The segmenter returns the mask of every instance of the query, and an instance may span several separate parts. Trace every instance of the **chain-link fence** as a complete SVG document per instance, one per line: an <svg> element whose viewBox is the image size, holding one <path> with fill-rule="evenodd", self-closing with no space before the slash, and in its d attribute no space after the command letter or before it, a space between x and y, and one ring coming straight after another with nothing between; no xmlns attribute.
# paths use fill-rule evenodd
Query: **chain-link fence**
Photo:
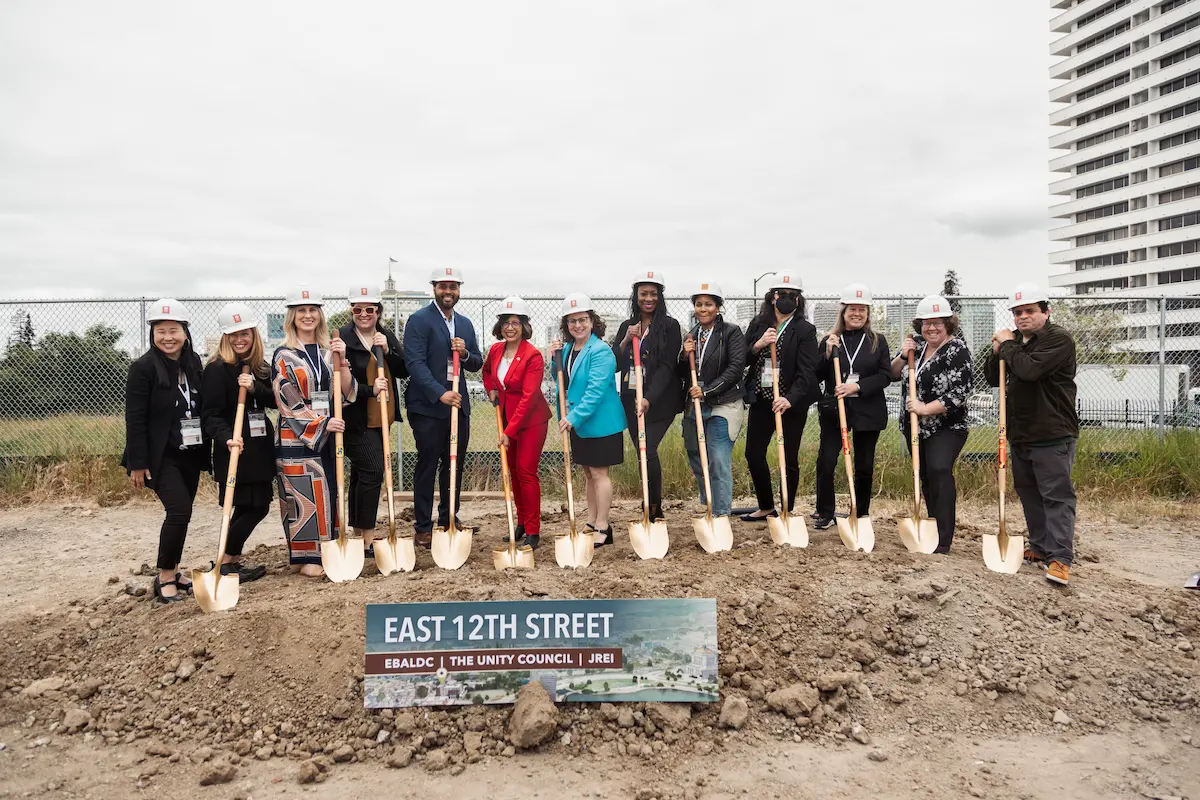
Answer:
<svg viewBox="0 0 1200 800"><path fill-rule="evenodd" d="M124 445L124 383L128 363L148 347L147 311L154 298L123 298L103 300L0 300L0 331L5 345L0 370L0 458L57 457L74 454L119 455ZM1200 298L1122 297L1063 298L1053 303L1052 318L1075 335L1078 347L1078 411L1082 425L1081 446L1107 460L1126 458L1173 430L1197 431L1200 409ZM960 320L961 334L974 356L977 383L970 399L971 434L963 456L966 460L994 458L998 395L983 382L982 369L994 329L1012 322L1003 297L952 298ZM470 452L476 466L495 467L495 421L484 402L479 374L467 374L466 387L476 402L471 424ZM911 323L919 296L875 297L871 322L894 353ZM202 355L213 352L219 339L217 311L233 298L180 298L190 309L195 347ZM561 298L529 297L534 344L543 348L558 335ZM464 296L456 310L471 320L485 354L501 298ZM283 339L284 306L281 297L243 299L262 314L260 330L270 349ZM431 300L426 293L400 293L385 298L385 322L391 327ZM834 297L807 297L805 314L823 334L834 325L841 306ZM611 340L620 322L631 315L629 296L593 298ZM737 296L726 301L725 318L745 328L763 300ZM395 449L403 458L405 487L413 465L411 432L406 423L396 432ZM334 325L346 323L349 303L340 295L326 298L325 311ZM561 470L560 438L552 433L546 441L543 471ZM686 297L668 299L668 312L688 328L692 310ZM886 390L892 417L898 416L904 387L896 383ZM543 388L552 403L556 389L548 379Z"/></svg>

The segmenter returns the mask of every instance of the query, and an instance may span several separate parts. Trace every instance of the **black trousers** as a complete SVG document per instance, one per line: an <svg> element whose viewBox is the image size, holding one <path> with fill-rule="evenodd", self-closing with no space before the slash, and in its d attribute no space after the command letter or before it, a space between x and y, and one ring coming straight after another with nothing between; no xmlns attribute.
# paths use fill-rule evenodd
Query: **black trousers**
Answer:
<svg viewBox="0 0 1200 800"><path fill-rule="evenodd" d="M820 517L833 518L836 511L836 501L834 487L835 472L842 445L839 418L834 414L821 413L820 418L821 435L816 467L816 512ZM858 516L869 516L872 493L875 453L880 431L851 430L854 468L854 485Z"/></svg>
<svg viewBox="0 0 1200 800"><path fill-rule="evenodd" d="M745 457L754 488L759 510L765 511L775 509L776 503L772 475L767 459L767 450L775 431L775 421L770 402L760 400L750 404L746 426ZM788 511L793 509L798 487L798 453L808 415L808 407L790 409L782 414L782 423L784 443L784 454L787 482Z"/></svg>
<svg viewBox="0 0 1200 800"><path fill-rule="evenodd" d="M658 453L659 446L674 418L665 420L652 420L646 417L645 421L647 456L647 476L649 507L647 511L651 520L662 518L662 477L661 464ZM637 417L631 404L625 407L628 431L635 450L635 457L640 458L638 451L638 428Z"/></svg>
<svg viewBox="0 0 1200 800"><path fill-rule="evenodd" d="M936 520L939 534L939 547L948 549L952 542L956 518L956 487L954 473L956 461L967 440L967 431L948 429L943 429L926 438L920 438L918 444L920 459L920 478L922 491L929 515Z"/></svg>
<svg viewBox="0 0 1200 800"><path fill-rule="evenodd" d="M154 490L165 508L165 518L160 531L157 566L161 570L175 570L181 561L201 471L201 457L199 452L168 451L164 455L158 474L153 476Z"/></svg>
<svg viewBox="0 0 1200 800"><path fill-rule="evenodd" d="M349 522L353 528L373 530L377 524L380 495L384 476L384 458L381 428L365 428L353 432L347 431L344 436L346 452L351 460L351 471L347 498Z"/></svg>
<svg viewBox="0 0 1200 800"><path fill-rule="evenodd" d="M419 414L410 414L409 422L413 430L417 456L413 479L414 507L414 530L419 533L430 533L433 527L432 515L434 480L436 474L440 491L437 521L439 527L445 527L449 521L449 511L450 421ZM459 507L462 473L470 435L470 418L466 415L459 415L455 508Z"/></svg>
<svg viewBox="0 0 1200 800"><path fill-rule="evenodd" d="M241 556L246 542L259 522L265 518L270 508L269 505L245 506L234 506L230 523L226 554L233 557Z"/></svg>

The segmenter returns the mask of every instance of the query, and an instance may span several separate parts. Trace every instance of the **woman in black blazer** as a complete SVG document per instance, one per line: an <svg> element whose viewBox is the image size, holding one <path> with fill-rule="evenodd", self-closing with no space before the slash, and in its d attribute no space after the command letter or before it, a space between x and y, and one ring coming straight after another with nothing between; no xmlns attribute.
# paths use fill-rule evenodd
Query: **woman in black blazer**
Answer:
<svg viewBox="0 0 1200 800"><path fill-rule="evenodd" d="M746 333L746 395L749 407L745 448L745 456L757 499L758 510L740 517L743 522L759 522L777 514L771 473L766 455L775 427L774 412L779 409L782 419L789 511L793 508L798 487L798 453L810 408L818 397L818 386L815 374L817 347L815 327L805 319L805 303L800 279L786 270L774 275L758 315L751 321ZM779 400L773 400L770 346L776 344L779 373Z"/></svg>
<svg viewBox="0 0 1200 800"><path fill-rule="evenodd" d="M218 313L222 336L216 352L212 354L203 372L201 418L205 435L212 440L213 476L219 490L218 505L224 505L230 455L236 446L241 448L225 555L221 568L221 575L237 574L241 583L256 580L267 574L264 565L246 567L241 560L245 543L256 526L268 513L273 497L275 470L274 431L264 409L277 407L256 313L243 303L230 303ZM239 389L243 386L248 389L240 439L232 438ZM250 366L251 374L241 375L242 366Z"/></svg>
<svg viewBox="0 0 1200 800"><path fill-rule="evenodd" d="M352 462L347 498L349 523L363 538L365 547L371 547L374 540L380 494L384 478L383 427L387 426L389 442L391 423L401 421L399 398L395 381L408 377L402 345L393 333L380 325L383 308L378 290L370 287L353 287L349 294L351 321L340 329L340 336L346 343L346 356L360 389L357 399L343 409L346 452ZM389 421L382 420L378 398L383 391L389 392ZM382 352L383 367L376 362L376 352Z"/></svg>
<svg viewBox="0 0 1200 800"><path fill-rule="evenodd" d="M821 341L817 374L826 384L819 406L821 437L816 468L816 513L813 517L816 529L826 529L834 524L835 509L834 474L841 447L841 436L836 397L843 396L846 409L847 426L853 437L854 485L859 518L869 517L876 445L881 431L888 426L888 414L884 390L891 382L890 351L885 337L873 331L870 324L872 295L864 284L851 284L842 290L840 315L832 331ZM840 365L843 384L835 389L834 358Z"/></svg>
<svg viewBox="0 0 1200 800"><path fill-rule="evenodd" d="M182 554L200 474L210 468L208 444L201 428L201 362L192 349L187 310L177 300L166 298L154 302L147 317L151 330L151 349L130 365L126 390L126 447L121 463L127 470L135 488L151 488L164 506L166 516L160 531L157 564L159 572L153 582L154 600L164 604L183 600L193 587L178 569Z"/></svg>
<svg viewBox="0 0 1200 800"><path fill-rule="evenodd" d="M683 343L680 324L668 315L664 295L665 283L661 272L650 270L637 273L632 282L630 319L621 323L612 348L620 378L621 397L626 416L627 428L635 450L638 446L637 414L642 414L645 419L649 505L648 514L651 520L662 518L662 476L658 450L659 444L675 418L683 409L684 391L677 370L677 360ZM643 374L643 401L641 410L636 408L636 388L632 340L635 334L639 336Z"/></svg>

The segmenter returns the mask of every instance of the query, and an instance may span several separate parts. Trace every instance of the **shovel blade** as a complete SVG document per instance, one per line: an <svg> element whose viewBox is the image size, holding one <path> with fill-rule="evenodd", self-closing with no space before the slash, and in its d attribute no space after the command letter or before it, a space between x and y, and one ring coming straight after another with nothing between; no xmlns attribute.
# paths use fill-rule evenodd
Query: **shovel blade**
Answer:
<svg viewBox="0 0 1200 800"><path fill-rule="evenodd" d="M796 548L807 548L809 539L806 525L801 517L790 516L785 519L781 517L771 517L767 518L769 534L774 544L782 546L790 546Z"/></svg>
<svg viewBox="0 0 1200 800"><path fill-rule="evenodd" d="M712 553L732 550L733 540L732 531L728 517L705 517L693 518L693 528L697 541L706 553Z"/></svg>
<svg viewBox="0 0 1200 800"><path fill-rule="evenodd" d="M336 541L322 542L320 546L322 565L327 577L334 582L344 582L351 581L359 577L365 565L365 549L361 539L350 539L343 534Z"/></svg>
<svg viewBox="0 0 1200 800"><path fill-rule="evenodd" d="M240 582L237 573L219 577L219 568L215 567L208 571L192 570L192 578L195 600L205 614L232 609L238 602L240 595Z"/></svg>
<svg viewBox="0 0 1200 800"><path fill-rule="evenodd" d="M630 542L636 554L643 560L664 558L669 548L669 538L666 523L662 521L655 521L648 524L641 522L635 522L630 524Z"/></svg>
<svg viewBox="0 0 1200 800"><path fill-rule="evenodd" d="M415 569L416 557L414 542L411 537L390 538L377 540L373 543L376 565L381 575L387 575L399 572L410 572Z"/></svg>
<svg viewBox="0 0 1200 800"><path fill-rule="evenodd" d="M932 554L939 544L939 538L935 521L911 518L901 518L898 523L900 539L908 551L924 554Z"/></svg>
<svg viewBox="0 0 1200 800"><path fill-rule="evenodd" d="M869 518L861 517L844 518L838 517L836 521L837 529L842 542L849 549L853 551L872 552L875 541L873 529Z"/></svg>
<svg viewBox="0 0 1200 800"><path fill-rule="evenodd" d="M576 569L585 568L591 564L595 550L593 537L577 534L565 534L557 537L554 541L554 549L556 561L560 567Z"/></svg>
<svg viewBox="0 0 1200 800"><path fill-rule="evenodd" d="M534 555L532 549L527 545L525 546L507 546L493 550L493 563L496 570L501 571L509 569L534 569Z"/></svg>
<svg viewBox="0 0 1200 800"><path fill-rule="evenodd" d="M459 568L468 560L471 550L473 529L462 528L460 529L435 529L432 535L431 552L436 565L443 569L454 570Z"/></svg>
<svg viewBox="0 0 1200 800"><path fill-rule="evenodd" d="M1024 541L1023 537L1015 536L1009 536L1005 533L995 534L984 533L982 537L982 551L985 563L988 569L1003 574L1014 574L1018 572L1023 562Z"/></svg>

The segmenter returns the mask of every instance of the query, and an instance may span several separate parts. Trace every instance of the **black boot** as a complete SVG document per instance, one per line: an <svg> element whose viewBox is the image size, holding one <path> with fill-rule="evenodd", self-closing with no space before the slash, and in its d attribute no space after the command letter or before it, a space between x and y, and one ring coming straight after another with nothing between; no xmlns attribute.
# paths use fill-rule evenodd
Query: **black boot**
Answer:
<svg viewBox="0 0 1200 800"><path fill-rule="evenodd" d="M522 544L527 545L534 550L538 548L540 541L540 535L536 534L531 535L525 535Z"/></svg>

